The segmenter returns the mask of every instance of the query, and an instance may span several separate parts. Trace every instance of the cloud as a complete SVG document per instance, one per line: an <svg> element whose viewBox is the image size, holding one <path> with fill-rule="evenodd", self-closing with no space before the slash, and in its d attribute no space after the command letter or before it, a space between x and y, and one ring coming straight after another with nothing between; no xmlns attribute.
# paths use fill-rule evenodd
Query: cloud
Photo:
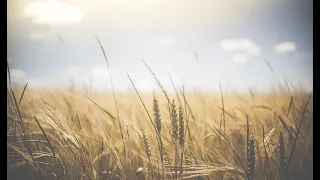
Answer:
<svg viewBox="0 0 320 180"><path fill-rule="evenodd" d="M250 57L259 55L261 52L261 51L260 47L251 40L246 38L242 38L244 39L225 39L221 40L219 44L222 49L228 52L229 52L233 53L232 58L233 56L233 62L238 63L243 63L247 61Z"/></svg>
<svg viewBox="0 0 320 180"><path fill-rule="evenodd" d="M83 15L81 9L77 7L64 2L59 1L55 0L48 0L44 1L38 1L29 3L24 9L24 12L27 17L31 17L33 19L33 23L40 24L70 24L77 23L81 21L82 21Z"/></svg>
<svg viewBox="0 0 320 180"><path fill-rule="evenodd" d="M49 87L51 86L47 83L44 83L44 81L36 78L28 78L27 80L29 88L30 87L35 88L40 88ZM49 82L51 81L46 81Z"/></svg>
<svg viewBox="0 0 320 180"><path fill-rule="evenodd" d="M296 51L296 46L294 42L289 42L289 41L287 42L283 42L274 46L274 50L279 53L287 53Z"/></svg>
<svg viewBox="0 0 320 180"><path fill-rule="evenodd" d="M21 80L25 78L26 78L27 73L20 69L10 69L10 75L12 80Z"/></svg>
<svg viewBox="0 0 320 180"><path fill-rule="evenodd" d="M226 40L221 40L220 43L221 48L229 52L242 52L252 56L261 54L260 53L260 47L253 42L252 40L248 39L224 39Z"/></svg>
<svg viewBox="0 0 320 180"><path fill-rule="evenodd" d="M60 79L60 81L62 80L64 84L69 85L72 83L76 86L83 87L83 85L89 85L90 71L86 70L88 69L77 67L79 66L71 65L66 71L67 76L66 77L64 76L60 77L56 77L56 79Z"/></svg>
<svg viewBox="0 0 320 180"><path fill-rule="evenodd" d="M109 76L109 74L106 68L104 67L96 67L95 69L94 67L92 71L94 78L108 78Z"/></svg>
<svg viewBox="0 0 320 180"><path fill-rule="evenodd" d="M11 85L16 86L14 85L18 85L25 84L28 77L27 78L27 73L24 71L20 69L10 69L10 75ZM9 83L9 74L7 70L7 83Z"/></svg>
<svg viewBox="0 0 320 180"><path fill-rule="evenodd" d="M150 91L149 92L156 89L156 85L155 87L154 83L140 82L136 82L138 83L135 83L136 88L137 86L138 91L142 92L146 92Z"/></svg>
<svg viewBox="0 0 320 180"><path fill-rule="evenodd" d="M10 74L11 82L13 86L18 85L25 85L25 83L28 83L28 86L31 87L40 88L45 87L51 82L50 79L44 78L43 77L41 78L30 77L26 72L20 69L10 69ZM9 77L7 72L7 81L9 81Z"/></svg>

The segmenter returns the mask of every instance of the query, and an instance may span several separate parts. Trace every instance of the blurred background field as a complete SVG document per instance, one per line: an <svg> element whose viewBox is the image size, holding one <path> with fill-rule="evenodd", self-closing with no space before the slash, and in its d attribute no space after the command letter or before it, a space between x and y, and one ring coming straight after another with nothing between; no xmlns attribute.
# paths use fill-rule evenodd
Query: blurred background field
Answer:
<svg viewBox="0 0 320 180"><path fill-rule="evenodd" d="M147 169L153 168L154 178L158 175L162 178L157 136L148 116L135 92L131 92L115 94L123 136L123 141L121 135L121 130L113 100L112 93L83 93L71 91L67 92L55 90L26 90L20 104L19 110L22 121L21 123L15 104L8 104L8 175L13 178L23 178L27 172L28 177L40 176L52 177L54 174L57 178L78 179L117 178L131 179L138 178L135 171L140 167ZM231 147L219 134L215 127L222 130L233 144L243 162L247 162L247 145L246 141L247 125L246 115L248 116L250 133L255 137L255 178L260 179L265 178L267 173L271 179L280 179L279 156L279 133L283 132L286 155L288 159L302 116L305 116L297 140L293 159L287 173L287 178L294 179L306 178L312 180L313 164L313 141L312 130L313 118L312 97L304 113L304 108L309 94L302 90L291 92L278 90L272 94L261 94L253 92L244 96L240 94L232 94L224 96L224 107L222 106L220 94L205 92L186 92L185 96L191 112L188 108L182 95L169 94L169 98L175 101L176 106L179 107L179 98L184 114L184 127L188 129L185 138L184 159L183 157L184 178L193 177L202 177L206 179L242 179L246 176L237 159L231 151ZM173 179L175 153L174 142L170 134L173 125L168 112L167 99L161 91L153 94L145 94L141 96L154 122L153 97L157 97L161 116L163 146L166 152L164 170L167 179ZM143 137L143 129L147 136L151 152L151 165L149 167ZM269 159L270 169L266 161L262 138L262 128L264 128L267 155ZM17 101L22 93L22 89L14 90ZM46 139L35 119L37 119L47 137ZM29 153L26 146L30 149L33 159ZM123 144L127 148L124 154ZM224 118L222 108L225 108ZM14 101L12 94L10 101ZM21 171L21 168L30 170ZM25 129L21 127L22 123Z"/></svg>

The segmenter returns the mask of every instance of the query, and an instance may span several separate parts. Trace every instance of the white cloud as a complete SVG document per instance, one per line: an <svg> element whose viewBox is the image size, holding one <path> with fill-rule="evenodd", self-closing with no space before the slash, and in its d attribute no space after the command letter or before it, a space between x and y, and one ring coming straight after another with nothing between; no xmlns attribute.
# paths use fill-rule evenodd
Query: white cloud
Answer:
<svg viewBox="0 0 320 180"><path fill-rule="evenodd" d="M242 52L252 56L260 54L260 47L251 40L249 39L224 39L226 40L221 40L220 43L221 48L229 52Z"/></svg>
<svg viewBox="0 0 320 180"><path fill-rule="evenodd" d="M151 91L155 89L156 85L155 87L153 83L143 82L138 83L140 82L136 83L136 88L137 86L138 91L143 92L141 91L146 92Z"/></svg>
<svg viewBox="0 0 320 180"><path fill-rule="evenodd" d="M12 85L18 84L22 84L26 83L27 75L27 73L20 69L10 69L10 78ZM7 70L7 82L9 82L9 74Z"/></svg>
<svg viewBox="0 0 320 180"><path fill-rule="evenodd" d="M45 1L40 1L32 2L27 5L24 10L24 12L27 17L31 17L33 18L33 22L39 24L68 24L77 23L81 21L83 17L83 14L80 8L77 7L64 2L59 1L55 0L47 0Z"/></svg>
<svg viewBox="0 0 320 180"><path fill-rule="evenodd" d="M250 57L259 55L261 52L261 48L251 40L246 38L242 38L244 39L225 39L221 40L219 44L222 49L228 52L229 52L233 53L232 58L233 56L233 61L236 63L243 63L249 60Z"/></svg>
<svg viewBox="0 0 320 180"><path fill-rule="evenodd" d="M109 74L106 67L95 67L97 68L93 68L92 72L94 77L97 78L108 78L109 76Z"/></svg>
<svg viewBox="0 0 320 180"><path fill-rule="evenodd" d="M20 80L26 78L26 74L27 76L26 72L22 71L24 70L18 69L10 69L10 73L12 81L13 80Z"/></svg>
<svg viewBox="0 0 320 180"><path fill-rule="evenodd" d="M27 79L28 85L29 87L36 88L42 88L47 87L50 85L43 83L44 82L36 78L29 78ZM49 80L48 82L50 82Z"/></svg>
<svg viewBox="0 0 320 180"><path fill-rule="evenodd" d="M59 77L58 79L63 79L64 83L68 85L72 84L73 82L76 87L78 86L81 87L86 84L89 84L89 81L88 81L90 74L90 72L86 71L86 69L78 67L78 66L73 65L69 67L66 72L67 76L67 78L63 77Z"/></svg>
<svg viewBox="0 0 320 180"><path fill-rule="evenodd" d="M294 42L289 42L289 41L287 42L283 42L274 46L274 50L279 53L287 53L296 51L296 46Z"/></svg>

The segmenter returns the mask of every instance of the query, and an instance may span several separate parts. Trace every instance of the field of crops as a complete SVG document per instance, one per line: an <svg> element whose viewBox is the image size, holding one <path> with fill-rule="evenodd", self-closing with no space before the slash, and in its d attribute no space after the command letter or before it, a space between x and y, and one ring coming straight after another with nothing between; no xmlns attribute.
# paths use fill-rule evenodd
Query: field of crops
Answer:
<svg viewBox="0 0 320 180"><path fill-rule="evenodd" d="M253 91L249 94L202 92L198 91L184 92L183 87L175 87L176 92L168 93L160 88L157 92L140 94L138 90L124 93L116 92L97 93L91 92L84 93L73 91L64 91L49 89L32 89L24 88L8 88L7 134L8 178L15 179L133 179L313 179L313 105L312 94L299 89L289 91L284 88L280 88L272 93L266 94Z"/></svg>

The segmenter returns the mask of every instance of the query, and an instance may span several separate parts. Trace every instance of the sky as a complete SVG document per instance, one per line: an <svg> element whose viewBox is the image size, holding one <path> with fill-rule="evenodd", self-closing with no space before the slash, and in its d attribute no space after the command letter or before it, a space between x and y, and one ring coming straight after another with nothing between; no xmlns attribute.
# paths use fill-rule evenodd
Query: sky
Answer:
<svg viewBox="0 0 320 180"><path fill-rule="evenodd" d="M7 35L8 47L8 61L11 71L12 82L23 84L29 82L28 86L39 87L69 87L72 81L77 87L86 86L96 90L110 89L110 80L106 61L95 36L98 36L106 52L115 89L120 90L126 90L132 87L127 75L129 74L138 90L143 91L158 89L157 83L142 61L147 63L167 90L172 87L168 72L175 84L193 89L219 90L220 81L223 89L232 89L240 91L246 91L250 88L265 90L276 84L285 80L295 85L301 85L308 90L313 89L313 1L285 0L279 1L271 0L267 1L245 0L192 0L180 1L150 0L146 1L138 0L59 0L9 0L8 5ZM270 69L265 60L270 64Z"/></svg>

